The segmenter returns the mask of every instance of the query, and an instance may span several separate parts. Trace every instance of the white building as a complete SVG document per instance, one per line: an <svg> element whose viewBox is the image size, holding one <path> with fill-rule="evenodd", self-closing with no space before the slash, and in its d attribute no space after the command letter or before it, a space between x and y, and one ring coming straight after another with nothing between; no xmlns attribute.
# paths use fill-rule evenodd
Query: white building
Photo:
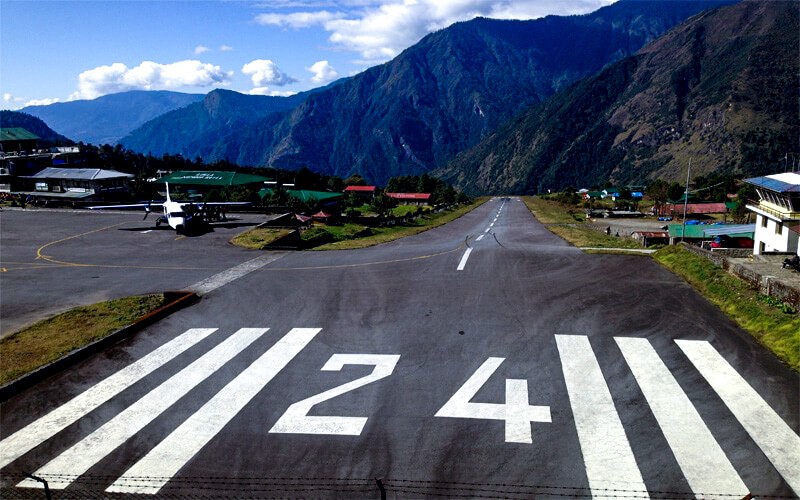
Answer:
<svg viewBox="0 0 800 500"><path fill-rule="evenodd" d="M747 208L756 214L756 221L754 254L758 255L767 252L785 252L800 253L800 173L783 173L761 177L746 179L746 182L754 186L759 196L758 205L747 204Z"/></svg>

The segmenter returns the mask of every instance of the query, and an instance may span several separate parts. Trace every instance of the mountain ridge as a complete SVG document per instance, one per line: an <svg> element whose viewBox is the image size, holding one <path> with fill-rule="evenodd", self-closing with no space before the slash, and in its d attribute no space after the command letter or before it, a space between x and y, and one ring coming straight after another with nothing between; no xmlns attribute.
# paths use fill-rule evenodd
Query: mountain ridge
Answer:
<svg viewBox="0 0 800 500"><path fill-rule="evenodd" d="M520 115L473 148L462 153L435 174L472 193L491 192L538 192L583 184L601 184L606 181L641 184L655 177L676 181L685 176L690 157L695 175L713 172L756 175L769 171L787 151L800 151L797 100L800 91L795 76L800 69L796 50L799 36L798 3L748 1L701 14L667 34L632 57L618 62Z"/></svg>

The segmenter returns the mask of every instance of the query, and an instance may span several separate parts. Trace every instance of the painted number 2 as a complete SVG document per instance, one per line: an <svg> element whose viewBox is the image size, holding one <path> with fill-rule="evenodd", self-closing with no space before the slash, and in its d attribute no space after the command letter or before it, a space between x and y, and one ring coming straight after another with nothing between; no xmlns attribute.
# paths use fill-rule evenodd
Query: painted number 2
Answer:
<svg viewBox="0 0 800 500"><path fill-rule="evenodd" d="M360 435L368 417L316 416L308 416L313 406L374 382L386 377L392 373L399 359L400 355L358 354L334 354L320 370L327 371L340 371L344 365L371 365L375 367L370 374L324 392L295 403L289 407L270 430L269 433L347 435Z"/></svg>
<svg viewBox="0 0 800 500"><path fill-rule="evenodd" d="M465 383L434 416L443 417L504 420L505 424L505 442L532 444L531 422L551 422L550 406L533 406L528 403L528 380L506 379L504 404L488 403L474 403L470 401L480 389L496 371L505 358L492 357L487 359Z"/></svg>

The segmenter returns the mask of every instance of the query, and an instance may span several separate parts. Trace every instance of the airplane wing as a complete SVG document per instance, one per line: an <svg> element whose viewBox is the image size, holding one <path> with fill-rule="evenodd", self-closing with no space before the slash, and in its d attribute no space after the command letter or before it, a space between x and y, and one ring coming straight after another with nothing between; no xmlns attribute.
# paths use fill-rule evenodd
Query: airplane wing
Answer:
<svg viewBox="0 0 800 500"><path fill-rule="evenodd" d="M121 205L116 205L94 206L89 206L88 209L116 209L139 208L144 208L146 209L154 207L159 207L163 206L163 202L153 202L151 203L144 203Z"/></svg>

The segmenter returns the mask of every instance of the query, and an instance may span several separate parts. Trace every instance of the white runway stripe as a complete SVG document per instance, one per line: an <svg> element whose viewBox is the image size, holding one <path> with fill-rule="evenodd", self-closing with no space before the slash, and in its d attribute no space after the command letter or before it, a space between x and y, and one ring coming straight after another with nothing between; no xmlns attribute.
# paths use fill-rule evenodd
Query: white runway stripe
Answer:
<svg viewBox="0 0 800 500"><path fill-rule="evenodd" d="M237 279L257 270L278 259L286 255L285 253L270 253L260 256L221 272L195 284L187 289L201 295L206 294Z"/></svg>
<svg viewBox="0 0 800 500"><path fill-rule="evenodd" d="M695 494L707 497L714 494L732 494L740 498L744 497L749 491L702 420L696 409L657 354L648 340L641 338L615 338L665 437L687 481Z"/></svg>
<svg viewBox="0 0 800 500"><path fill-rule="evenodd" d="M594 498L613 497L641 497L647 491L604 378L587 336L555 335L577 432L591 490Z"/></svg>
<svg viewBox="0 0 800 500"><path fill-rule="evenodd" d="M208 336L217 330L216 328L198 328L189 330L130 365L112 375L30 424L0 441L0 468L5 466L64 429L132 385Z"/></svg>
<svg viewBox="0 0 800 500"><path fill-rule="evenodd" d="M113 492L155 494L199 451L261 390L314 338L321 329L317 328L295 328L255 361L244 371L227 385L213 398L195 413L110 486L106 491ZM147 481L142 481L146 478L154 478Z"/></svg>
<svg viewBox="0 0 800 500"><path fill-rule="evenodd" d="M464 270L465 266L470 255L472 251L472 248L467 248L460 261L458 265L457 270L460 271Z"/></svg>
<svg viewBox="0 0 800 500"><path fill-rule="evenodd" d="M50 489L64 489L72 482L71 477L77 478L127 440L134 435L200 383L264 334L268 329L243 328L227 338L217 346L151 391L105 424L39 469L35 475L59 477L64 479L54 479L49 482ZM25 487L44 487L41 483L26 478L18 486Z"/></svg>
<svg viewBox="0 0 800 500"><path fill-rule="evenodd" d="M800 495L800 438L760 396L707 341L675 340L677 344L721 398L751 437L775 467L796 494Z"/></svg>

